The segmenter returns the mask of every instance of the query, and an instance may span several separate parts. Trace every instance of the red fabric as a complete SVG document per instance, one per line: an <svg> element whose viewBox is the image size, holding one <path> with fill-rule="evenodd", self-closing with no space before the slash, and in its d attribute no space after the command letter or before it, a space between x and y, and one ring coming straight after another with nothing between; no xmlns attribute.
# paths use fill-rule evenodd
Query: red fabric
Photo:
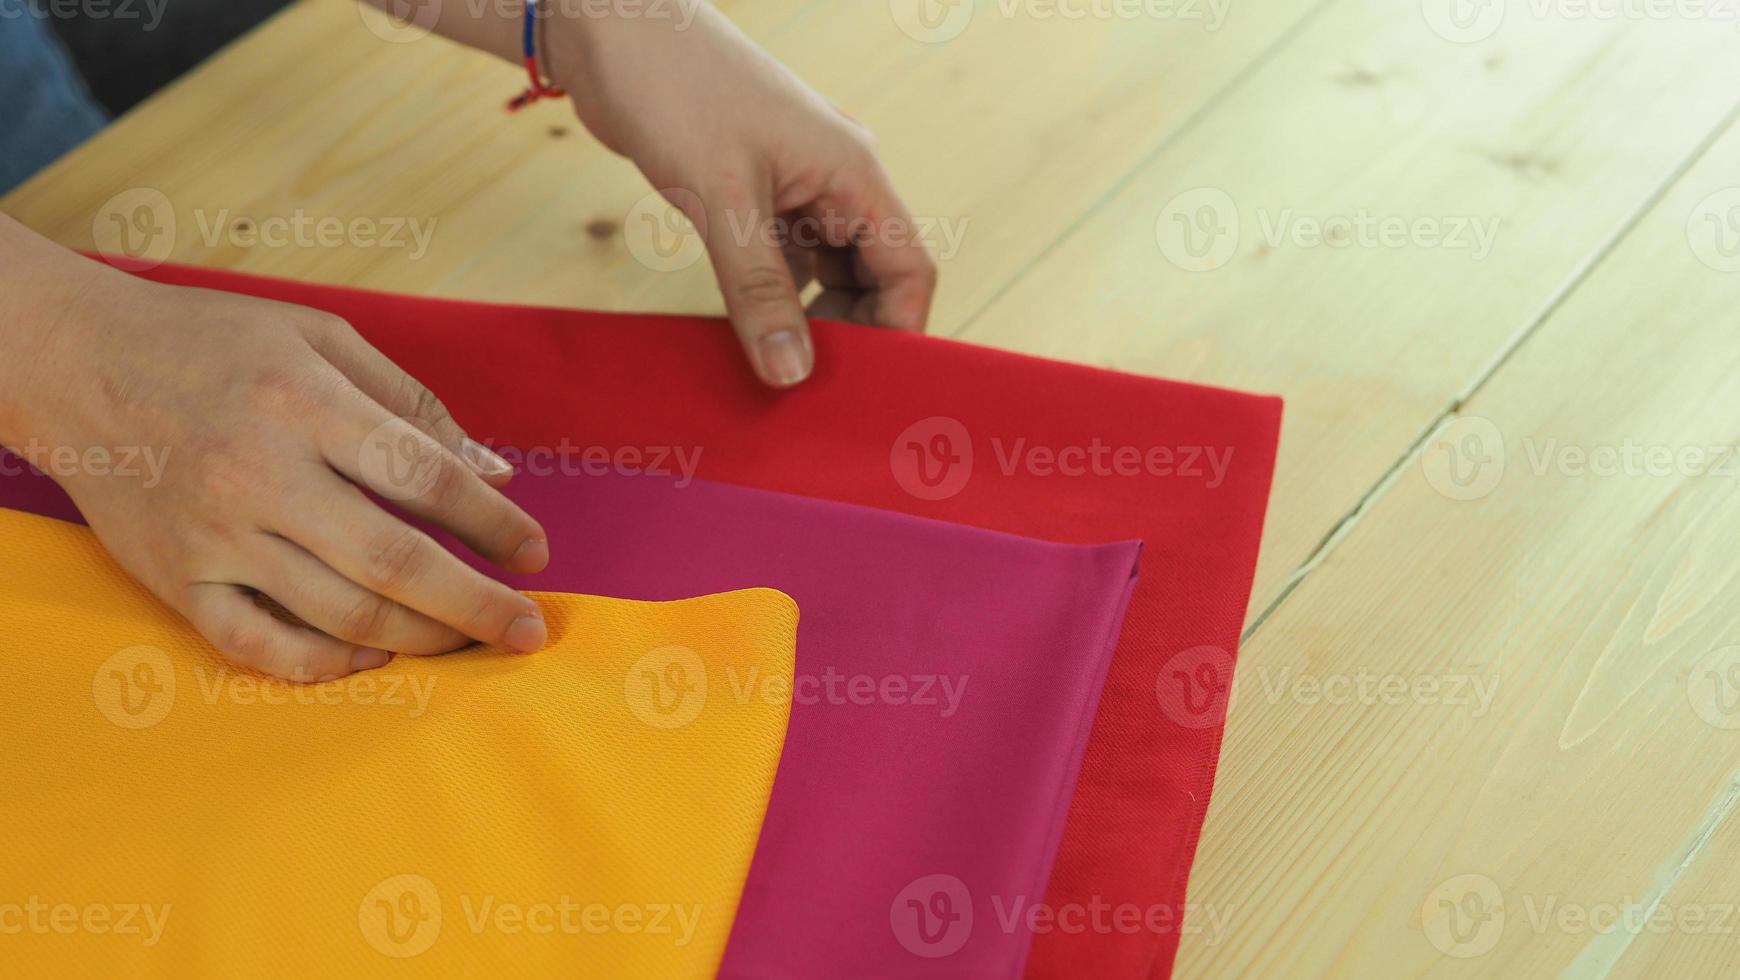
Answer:
<svg viewBox="0 0 1740 980"><path fill-rule="evenodd" d="M1175 955L1189 872L1217 763L1231 670L1253 577L1281 419L1280 400L1057 363L944 340L830 323L815 324L816 374L808 384L780 395L754 381L727 326L710 319L587 313L402 297L166 266L146 274L159 281L233 290L321 308L346 318L370 341L438 393L472 436L501 448L672 447L699 453L699 477L860 504L1064 542L1145 541L1147 555L1104 691L1040 918L1008 922L1035 904L1037 896L1008 896L973 911L975 928L1033 928L1028 977L1165 977ZM946 959L915 960L914 975L950 976ZM1081 448L1050 460L1023 451ZM1228 462L1217 479L1203 449ZM1058 458L1072 465L1070 476L1054 471Z"/></svg>

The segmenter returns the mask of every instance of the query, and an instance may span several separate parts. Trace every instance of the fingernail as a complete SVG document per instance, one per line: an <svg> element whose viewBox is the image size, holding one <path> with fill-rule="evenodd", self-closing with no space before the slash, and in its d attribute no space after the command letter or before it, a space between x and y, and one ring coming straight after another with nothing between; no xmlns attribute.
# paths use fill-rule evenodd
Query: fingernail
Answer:
<svg viewBox="0 0 1740 980"><path fill-rule="evenodd" d="M807 335L798 331L780 330L762 337L758 343L758 354L764 380L781 387L788 387L804 381L811 373L813 366L813 352Z"/></svg>
<svg viewBox="0 0 1740 980"><path fill-rule="evenodd" d="M497 477L513 473L513 467L499 455L484 445L469 438L465 438L462 443L461 454L466 463L478 474L485 477Z"/></svg>
<svg viewBox="0 0 1740 980"><path fill-rule="evenodd" d="M505 634L504 641L509 648L522 653L531 653L539 651L546 645L548 638L547 627L541 616L525 615L514 620Z"/></svg>
<svg viewBox="0 0 1740 980"><path fill-rule="evenodd" d="M377 669L385 665L390 660L390 654L385 651L374 649L358 649L352 653L350 660L351 671L356 672Z"/></svg>
<svg viewBox="0 0 1740 980"><path fill-rule="evenodd" d="M529 539L521 545L510 559L508 564L511 570L521 574L531 574L543 571L550 562L550 552L547 542L542 539Z"/></svg>

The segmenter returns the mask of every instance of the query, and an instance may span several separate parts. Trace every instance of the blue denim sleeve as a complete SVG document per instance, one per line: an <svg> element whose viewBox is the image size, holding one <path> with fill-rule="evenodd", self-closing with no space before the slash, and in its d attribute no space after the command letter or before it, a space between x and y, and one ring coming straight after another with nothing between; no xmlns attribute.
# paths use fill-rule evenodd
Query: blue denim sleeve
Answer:
<svg viewBox="0 0 1740 980"><path fill-rule="evenodd" d="M27 0L0 0L0 193L6 192L105 126L105 114L95 105L60 42Z"/></svg>

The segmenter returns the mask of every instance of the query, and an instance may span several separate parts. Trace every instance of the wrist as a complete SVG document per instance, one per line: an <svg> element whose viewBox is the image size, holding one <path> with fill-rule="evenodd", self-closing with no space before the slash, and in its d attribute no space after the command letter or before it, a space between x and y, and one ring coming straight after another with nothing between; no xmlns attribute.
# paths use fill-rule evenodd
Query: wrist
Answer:
<svg viewBox="0 0 1740 980"><path fill-rule="evenodd" d="M539 0L550 10L543 24L542 67L550 81L568 94L576 113L591 134L613 151L637 160L658 149L652 138L660 113L655 110L662 94L692 86L709 49L717 44L720 28L730 23L704 0L673 0L668 4L647 4L638 14L612 9L601 10L589 0Z"/></svg>
<svg viewBox="0 0 1740 980"><path fill-rule="evenodd" d="M90 278L100 267L63 249L0 214L0 308L0 445L19 447L40 424L48 410L44 404L46 385L43 375L50 370L49 341L77 319Z"/></svg>

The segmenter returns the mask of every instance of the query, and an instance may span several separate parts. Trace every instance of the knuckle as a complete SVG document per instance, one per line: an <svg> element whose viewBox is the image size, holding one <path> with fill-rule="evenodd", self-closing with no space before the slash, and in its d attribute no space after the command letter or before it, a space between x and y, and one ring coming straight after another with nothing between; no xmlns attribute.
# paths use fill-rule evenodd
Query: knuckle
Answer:
<svg viewBox="0 0 1740 980"><path fill-rule="evenodd" d="M401 404L409 405L413 418L424 422L434 424L446 420L449 416L447 408L438 396L426 386L408 374L403 376L400 382L402 399Z"/></svg>
<svg viewBox="0 0 1740 980"><path fill-rule="evenodd" d="M270 642L265 632L257 627L247 623L236 623L224 627L216 638L218 648L231 660L244 666L260 669L267 659L270 651Z"/></svg>
<svg viewBox="0 0 1740 980"><path fill-rule="evenodd" d="M450 460L443 459L433 462L427 494L430 503L438 512L447 513L458 509L466 497L470 477Z"/></svg>
<svg viewBox="0 0 1740 980"><path fill-rule="evenodd" d="M754 199L753 189L758 182L755 169L741 165L728 165L720 168L706 183L707 192L703 199L729 209L749 207Z"/></svg>
<svg viewBox="0 0 1740 980"><path fill-rule="evenodd" d="M419 578L425 558L423 534L407 526L379 532L369 541L364 574L366 580L363 584L375 592L389 594L401 594L411 588Z"/></svg>
<svg viewBox="0 0 1740 980"><path fill-rule="evenodd" d="M376 595L365 595L352 603L339 619L337 635L350 642L373 646L383 635L391 617L392 605Z"/></svg>
<svg viewBox="0 0 1740 980"><path fill-rule="evenodd" d="M513 554L522 544L535 536L539 530L535 523L529 524L528 519L511 506L501 506L496 509L496 514L489 539L504 559L511 558Z"/></svg>
<svg viewBox="0 0 1740 980"><path fill-rule="evenodd" d="M343 317L323 311L309 310L308 316L303 322L303 331L305 336L324 340L344 340L355 336L356 332L350 323Z"/></svg>
<svg viewBox="0 0 1740 980"><path fill-rule="evenodd" d="M792 299L792 288L788 275L771 266L758 266L747 270L733 281L730 288L733 294L741 303L760 306L786 303Z"/></svg>
<svg viewBox="0 0 1740 980"><path fill-rule="evenodd" d="M316 394L304 373L284 368L268 367L262 369L250 382L246 396L252 410L264 417L301 417L315 407Z"/></svg>
<svg viewBox="0 0 1740 980"><path fill-rule="evenodd" d="M501 597L488 588L480 588L472 603L469 614L465 621L467 625L466 632L470 635L489 638L489 642L494 642L504 635L515 614L504 604Z"/></svg>

